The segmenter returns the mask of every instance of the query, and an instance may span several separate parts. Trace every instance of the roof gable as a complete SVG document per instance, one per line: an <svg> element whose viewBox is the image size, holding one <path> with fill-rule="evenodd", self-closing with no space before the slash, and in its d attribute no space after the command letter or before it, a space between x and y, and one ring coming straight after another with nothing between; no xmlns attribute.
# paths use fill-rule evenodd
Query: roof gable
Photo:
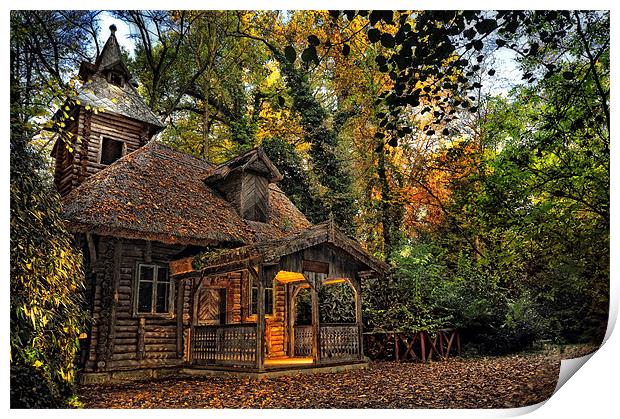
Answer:
<svg viewBox="0 0 620 419"><path fill-rule="evenodd" d="M326 244L337 249L380 275L384 275L389 269L387 264L373 257L356 242L341 231L335 224L332 219L305 229L296 234L280 239L272 240L223 251L218 251L212 254L206 253L198 257L198 264L203 266L199 270L202 275L207 275L234 271L258 264L276 264L286 257L314 247ZM187 277L196 275L195 270L185 272L179 272L180 276Z"/></svg>
<svg viewBox="0 0 620 419"><path fill-rule="evenodd" d="M278 182L282 179L282 175L276 167L266 155L262 147L258 147L225 162L213 168L205 179L206 184L214 184L225 179L233 173L240 171L251 171L256 172L268 178L271 184Z"/></svg>

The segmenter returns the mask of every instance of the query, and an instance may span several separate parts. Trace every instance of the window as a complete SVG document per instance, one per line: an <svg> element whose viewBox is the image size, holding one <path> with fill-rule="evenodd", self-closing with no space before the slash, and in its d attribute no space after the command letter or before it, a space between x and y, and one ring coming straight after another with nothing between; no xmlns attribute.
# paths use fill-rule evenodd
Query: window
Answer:
<svg viewBox="0 0 620 419"><path fill-rule="evenodd" d="M123 77L120 73L115 72L111 72L109 78L110 83L111 83L120 87L122 87L124 86L124 82Z"/></svg>
<svg viewBox="0 0 620 419"><path fill-rule="evenodd" d="M264 289L264 299L265 315L272 315L274 308L274 301L273 296L274 292L273 285L272 286ZM251 281L250 304L250 315L254 315L258 314L258 287L254 280Z"/></svg>
<svg viewBox="0 0 620 419"><path fill-rule="evenodd" d="M123 156L125 147L124 142L105 137L103 137L101 143L101 148L100 163L108 165L111 164Z"/></svg>
<svg viewBox="0 0 620 419"><path fill-rule="evenodd" d="M171 284L167 267L152 265L140 264L138 268L137 301L136 312L140 314L166 314L171 312L171 306L170 302L171 292Z"/></svg>

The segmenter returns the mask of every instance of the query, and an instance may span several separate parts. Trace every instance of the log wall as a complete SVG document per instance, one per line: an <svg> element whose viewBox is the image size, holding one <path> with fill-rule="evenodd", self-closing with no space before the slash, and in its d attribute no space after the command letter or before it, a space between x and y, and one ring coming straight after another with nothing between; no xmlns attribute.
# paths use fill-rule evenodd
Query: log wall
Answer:
<svg viewBox="0 0 620 419"><path fill-rule="evenodd" d="M226 288L227 302L226 322L230 324L240 323L242 318L242 278L247 278L247 272L236 272L203 278L199 284L199 278L192 278L173 284L170 314L136 314L134 308L137 283L138 265L142 263L166 266L170 260L175 260L184 247L177 245L167 245L162 243L94 236L91 243L95 252L89 251L86 237L80 237L86 258L86 270L90 283L88 292L93 320L90 332L90 343L84 366L86 372L112 371L129 369L178 366L188 360L189 340L193 310L192 299L199 287ZM182 311L178 310L178 301L182 301ZM182 320L178 321L178 314L182 312ZM96 254L94 260L91 253Z"/></svg>
<svg viewBox="0 0 620 419"><path fill-rule="evenodd" d="M107 237L97 237L96 242L97 260L92 272L94 283L92 290L92 322L89 351L85 367L87 372L178 365L183 361L178 357L177 344L177 324L174 306L171 314L150 315L146 314L134 315L134 303L138 263L149 263L165 265L181 251L182 247L153 242L149 245L145 240L123 240ZM189 326L189 305L190 283L181 284L183 305L183 323Z"/></svg>
<svg viewBox="0 0 620 419"><path fill-rule="evenodd" d="M95 113L84 108L79 108L75 115L75 123L67 128L74 136L72 146L74 150L71 156L67 158L68 150L61 143L56 156L55 183L59 193L63 196L79 185L89 176L108 166L100 163L101 138L106 137L124 142L124 154L130 153L147 143L150 138L148 126L141 122L122 116L110 113ZM80 141L76 140L79 135Z"/></svg>
<svg viewBox="0 0 620 419"><path fill-rule="evenodd" d="M285 328L286 322L286 286L274 280L275 277L270 277L265 280L269 282L267 286L273 286L274 290L274 310L273 314L267 313L265 317L265 345L267 358L281 357L286 355L286 332ZM249 296L251 292L251 286L250 281L243 281L243 297L241 301L244 309L243 321L247 323L256 323L258 316L249 314Z"/></svg>

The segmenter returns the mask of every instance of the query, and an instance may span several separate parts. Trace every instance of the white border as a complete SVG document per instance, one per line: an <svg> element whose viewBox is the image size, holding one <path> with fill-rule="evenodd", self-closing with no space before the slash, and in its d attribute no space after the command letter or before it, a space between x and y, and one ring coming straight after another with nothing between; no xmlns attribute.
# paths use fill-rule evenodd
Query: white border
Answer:
<svg viewBox="0 0 620 419"><path fill-rule="evenodd" d="M333 1L317 0L310 2L274 0L267 2L229 0L224 3L199 1L187 1L163 2L159 0L130 2L114 0L104 2L87 0L78 1L72 0L52 3L37 1L4 2L2 12L4 23L0 48L6 64L2 67L2 82L3 101L1 122L4 134L3 151L0 156L3 169L2 178L5 198L1 207L4 223L2 227L2 259L5 275L5 290L2 302L2 312L6 317L9 312L9 204L8 200L9 190L9 104L8 79L9 11L11 7L17 9L44 9L48 8L71 9L99 8L114 9L128 8L137 9L168 9L173 8L200 9L371 9L379 7L383 9L494 9L498 8L515 9L612 9L612 47L617 32L615 4L610 1L597 1L579 2L572 0L543 2L528 0L510 3L499 3L495 1L446 1L442 0L402 1ZM618 390L615 384L620 374L618 358L619 340L616 332L592 358L589 362L548 401L532 413L531 417L541 418L574 417L612 417L611 412L617 411ZM271 412L258 411L186 410L181 413L190 417L207 416L213 418L237 416L260 417L266 413L287 416L296 414L346 417L371 416L375 418L392 418L396 415L414 415L421 418L432 417L496 417L513 416L526 413L533 408L500 410L418 410L407 412L364 410L293 411L282 410ZM114 415L139 417L168 416L174 412L146 410L122 411L81 410L77 411L44 411L45 415L61 417L81 417L85 415L99 417ZM618 282L615 274L617 270L618 248L615 239L618 233L616 218L612 210L611 235L611 258L612 262L610 323L608 334L612 329L618 312ZM9 408L9 341L5 338L0 375L4 380L3 407ZM616 148L612 147L612 166L611 191L618 185L615 168L618 161ZM612 54L612 79L617 82L617 55L615 50ZM10 411L11 415L23 417L39 413L24 411ZM9 330L8 318L4 318L4 336L8 338ZM616 84L612 84L612 104L618 92ZM617 207L616 195L612 195L612 209Z"/></svg>

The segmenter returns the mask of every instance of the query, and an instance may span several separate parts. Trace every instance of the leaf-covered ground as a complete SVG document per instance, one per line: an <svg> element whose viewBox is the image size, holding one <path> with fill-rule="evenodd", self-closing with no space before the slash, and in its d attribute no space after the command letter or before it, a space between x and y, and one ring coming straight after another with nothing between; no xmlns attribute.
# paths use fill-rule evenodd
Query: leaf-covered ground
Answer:
<svg viewBox="0 0 620 419"><path fill-rule="evenodd" d="M452 359L445 362L417 363L372 362L369 369L341 373L302 375L256 380L227 377L186 378L145 381L109 386L83 386L80 390L80 398L86 408L497 408L520 407L537 403L548 399L555 388L559 373L560 359L581 356L592 351L593 347L574 347L561 354L555 349L540 353L488 358Z"/></svg>

